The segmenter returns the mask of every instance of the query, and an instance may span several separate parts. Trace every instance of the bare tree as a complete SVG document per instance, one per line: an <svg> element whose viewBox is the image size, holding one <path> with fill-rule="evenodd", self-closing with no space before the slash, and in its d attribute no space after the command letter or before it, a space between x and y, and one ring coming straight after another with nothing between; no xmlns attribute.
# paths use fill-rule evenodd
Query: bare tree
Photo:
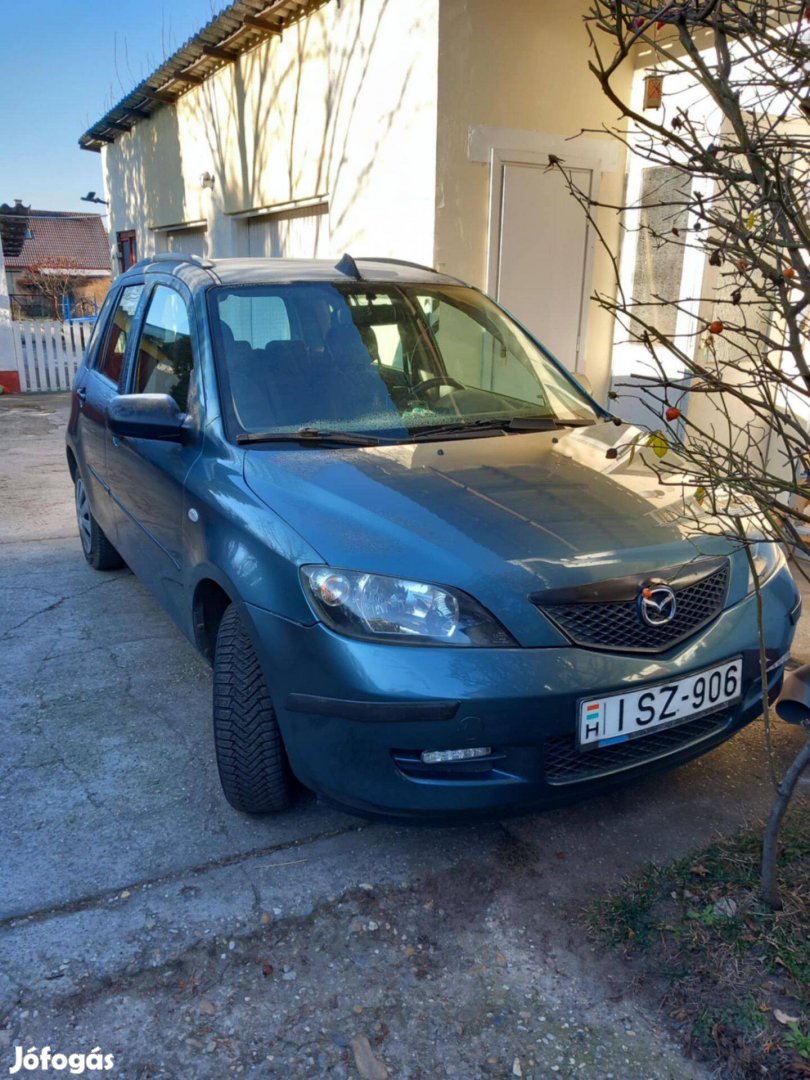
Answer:
<svg viewBox="0 0 810 1080"><path fill-rule="evenodd" d="M746 548L755 582L761 632L762 608L751 537L796 543L810 520L810 362L805 353L810 314L810 4L793 0L676 0L655 4L631 0L593 0L585 21L591 48L590 69L619 115L615 126L605 130L629 151L639 180L623 205L607 206L578 189L559 158L548 165L561 171L599 236L598 218L610 209L622 215L625 246L636 250L632 273L609 251L616 276L616 291L595 298L617 320L617 348L633 367L613 388L612 398L632 395L646 406L651 432L643 437L660 482L684 485L685 504L710 509ZM781 817L810 752L806 747L781 786L767 835L761 893L776 906L774 851ZM629 98L627 72L640 63L647 70ZM768 728L767 667L763 645L761 655L764 712Z"/></svg>
<svg viewBox="0 0 810 1080"><path fill-rule="evenodd" d="M53 306L55 318L63 319L64 300L71 295L74 288L85 280L77 263L69 258L52 258L47 266L35 265L28 268L19 277L19 284L34 293L50 300Z"/></svg>

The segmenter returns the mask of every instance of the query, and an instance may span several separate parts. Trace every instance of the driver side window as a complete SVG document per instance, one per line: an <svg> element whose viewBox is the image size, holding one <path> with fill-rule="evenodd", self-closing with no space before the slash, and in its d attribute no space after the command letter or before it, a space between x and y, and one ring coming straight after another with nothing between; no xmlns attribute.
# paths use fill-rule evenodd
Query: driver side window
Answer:
<svg viewBox="0 0 810 1080"><path fill-rule="evenodd" d="M185 302L178 292L166 286L158 285L151 296L138 346L133 387L133 393L163 393L173 397L182 412L187 411L190 381L194 364L188 312Z"/></svg>

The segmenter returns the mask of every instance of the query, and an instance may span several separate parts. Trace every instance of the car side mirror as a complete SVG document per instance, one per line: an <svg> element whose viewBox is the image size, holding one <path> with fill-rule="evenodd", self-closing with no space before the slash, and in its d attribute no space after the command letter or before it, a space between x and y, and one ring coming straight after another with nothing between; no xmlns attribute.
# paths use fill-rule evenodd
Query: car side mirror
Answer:
<svg viewBox="0 0 810 1080"><path fill-rule="evenodd" d="M168 394L130 394L115 396L107 405L107 426L112 434L118 436L177 442L184 442L186 414L182 412L174 399Z"/></svg>

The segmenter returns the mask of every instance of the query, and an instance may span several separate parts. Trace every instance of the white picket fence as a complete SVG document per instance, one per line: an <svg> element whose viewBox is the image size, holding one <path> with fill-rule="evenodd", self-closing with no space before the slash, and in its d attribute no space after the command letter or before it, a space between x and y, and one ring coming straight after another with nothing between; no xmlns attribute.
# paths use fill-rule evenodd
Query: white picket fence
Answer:
<svg viewBox="0 0 810 1080"><path fill-rule="evenodd" d="M80 363L93 326L90 322L63 323L55 320L39 320L35 321L12 321L11 325L22 392L48 392L68 390Z"/></svg>

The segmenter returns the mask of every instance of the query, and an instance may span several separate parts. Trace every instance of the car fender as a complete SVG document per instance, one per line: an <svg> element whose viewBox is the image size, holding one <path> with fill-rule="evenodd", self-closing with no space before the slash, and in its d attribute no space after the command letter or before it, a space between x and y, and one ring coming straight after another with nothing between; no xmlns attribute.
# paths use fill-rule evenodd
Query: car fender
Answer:
<svg viewBox="0 0 810 1080"><path fill-rule="evenodd" d="M305 598L297 568L306 563L323 561L321 555L275 511L261 502L247 485L242 476L242 450L221 448L214 454L204 453L197 459L186 480L184 518L184 548L188 554L188 609L190 613L199 583L207 578L217 583L234 602L250 604L300 624L311 624L316 620Z"/></svg>

